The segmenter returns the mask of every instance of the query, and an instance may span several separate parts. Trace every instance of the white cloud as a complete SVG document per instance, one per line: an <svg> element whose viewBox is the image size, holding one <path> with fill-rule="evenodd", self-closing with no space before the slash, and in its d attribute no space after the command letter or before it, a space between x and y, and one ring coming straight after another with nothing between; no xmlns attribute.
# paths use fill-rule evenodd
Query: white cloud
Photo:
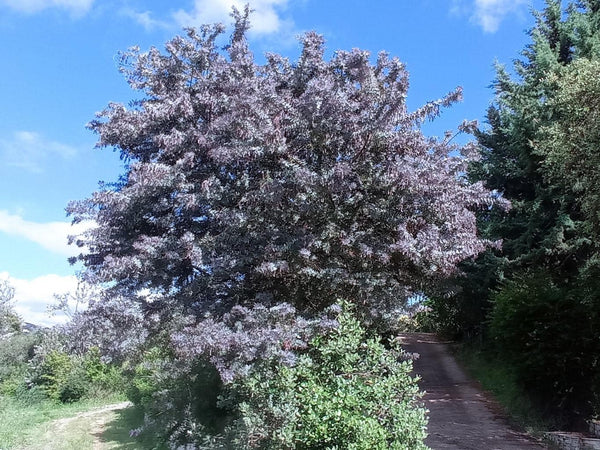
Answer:
<svg viewBox="0 0 600 450"><path fill-rule="evenodd" d="M157 28L169 28L169 23L159 20L152 18L152 11L144 11L142 12L136 11L130 8L124 8L120 11L123 15L132 19L140 25L144 27L146 31L151 31Z"/></svg>
<svg viewBox="0 0 600 450"><path fill-rule="evenodd" d="M43 167L46 162L52 158L58 157L64 159L68 159L74 157L77 153L77 149L71 146L54 141L48 140L38 133L30 131L16 131L10 139L0 139L0 162L6 165L14 167L19 167L32 172L38 173L43 171Z"/></svg>
<svg viewBox="0 0 600 450"><path fill-rule="evenodd" d="M450 13L454 15L465 16L469 16L470 20L481 27L486 33L495 33L498 29L501 23L507 16L521 13L524 6L531 3L531 0L453 0L450 9Z"/></svg>
<svg viewBox="0 0 600 450"><path fill-rule="evenodd" d="M208 23L221 22L227 24L231 22L230 14L233 6L242 12L247 2L254 11L251 17L251 32L258 34L269 34L281 32L284 26L289 27L291 23L281 18L280 13L287 6L288 0L195 0L193 9L191 11L179 10L175 12L173 16L178 26L183 27L197 26Z"/></svg>
<svg viewBox="0 0 600 450"><path fill-rule="evenodd" d="M527 0L475 0L474 9L471 19L482 27L485 32L493 33L497 31L502 20L508 15L520 12L522 7L529 2Z"/></svg>
<svg viewBox="0 0 600 450"><path fill-rule="evenodd" d="M88 222L83 222L76 225L72 226L70 222L54 222L40 223L28 221L17 215L11 214L6 211L0 210L0 232L2 232L27 239L38 244L47 250L65 256L74 256L80 253L82 250L74 245L68 245L68 235L78 235L93 225Z"/></svg>
<svg viewBox="0 0 600 450"><path fill-rule="evenodd" d="M51 274L38 277L31 280L19 279L11 277L6 271L0 274L0 279L6 279L15 289L15 294L12 303L15 311L24 321L38 325L50 326L68 321L66 315L58 313L51 316L48 312L48 307L57 303L53 294L65 294L76 290L78 281L75 276L62 276Z"/></svg>
<svg viewBox="0 0 600 450"><path fill-rule="evenodd" d="M88 12L95 0L0 0L0 5L4 5L14 10L25 13L30 14L36 13L49 8L62 8L77 16L83 15Z"/></svg>

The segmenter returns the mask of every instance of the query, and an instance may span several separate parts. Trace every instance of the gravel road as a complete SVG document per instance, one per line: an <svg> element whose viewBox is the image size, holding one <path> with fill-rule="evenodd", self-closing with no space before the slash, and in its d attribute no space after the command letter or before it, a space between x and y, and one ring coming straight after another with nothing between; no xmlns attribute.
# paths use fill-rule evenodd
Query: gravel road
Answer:
<svg viewBox="0 0 600 450"><path fill-rule="evenodd" d="M451 449L470 450L540 450L546 447L525 434L511 428L501 412L501 408L471 379L457 363L450 351L447 343L441 342L435 335L426 333L405 333L400 336L404 348L411 353L417 353L421 356L414 362L414 372L421 377L420 386L426 393L423 399L430 412L429 417L428 437L425 443L433 450Z"/></svg>

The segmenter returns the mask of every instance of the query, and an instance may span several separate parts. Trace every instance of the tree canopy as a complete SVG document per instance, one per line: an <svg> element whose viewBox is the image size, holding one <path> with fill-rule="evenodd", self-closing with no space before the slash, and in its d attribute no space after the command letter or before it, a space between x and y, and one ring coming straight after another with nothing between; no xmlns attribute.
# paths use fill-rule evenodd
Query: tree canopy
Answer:
<svg viewBox="0 0 600 450"><path fill-rule="evenodd" d="M541 130L540 136L536 142L537 154L543 158L542 169L548 180L561 186L573 195L581 209L590 231L596 237L600 231L600 162L598 152L600 141L600 62L596 59L578 59L562 69L548 80L556 83L555 90L549 101L553 109L554 120Z"/></svg>
<svg viewBox="0 0 600 450"><path fill-rule="evenodd" d="M80 317L82 337L89 325L100 324L104 334L138 342L130 333L112 332L101 315L110 315L116 327L130 324L144 341L129 366L134 367L132 396L171 444L199 443L213 449L234 435L251 448L281 448L281 439L299 444L303 423L320 424L333 409L350 419L381 406L372 393L385 396L391 415L381 413L366 424L380 448L403 447L408 435L420 449L424 437L425 411L418 407L418 389L410 373L410 362L387 364L407 357L377 342L377 363L364 357L361 327L343 331L341 318L356 315L370 330L386 328L389 312L404 306L407 298L456 272L458 263L497 243L477 236L476 211L508 204L500 196L466 177L467 166L478 157L475 144L455 145L450 131L441 139L425 137L420 126L462 97L460 88L412 112L407 109L408 74L402 62L381 51L375 59L365 50L339 51L326 60L323 38L312 31L303 37L300 57L294 63L278 54L267 54L265 64L257 64L246 40L249 11L234 12L235 24L229 43L223 48L219 43L225 30L221 25L204 26L166 43L166 51L133 49L123 54L121 68L138 97L129 105L111 104L88 126L99 135L98 146L117 149L127 166L118 183L106 184L86 200L72 202L67 209L75 221L92 220L97 226L74 238L82 248L83 279L103 285L108 299ZM272 398L301 398L307 385L331 390L333 398L352 392L352 401L340 406L318 398L317 409L298 407L292 417ZM337 376L327 360L365 360L374 372ZM326 359L309 358L325 342L333 342ZM369 436L352 433L346 445L358 445ZM472 132L476 124L465 121L457 132ZM322 446L339 436L316 435ZM338 345L346 340L359 343L351 349ZM321 373L335 374L332 384L321 378Z"/></svg>
<svg viewBox="0 0 600 450"><path fill-rule="evenodd" d="M76 221L92 219L98 225L78 239L90 251L81 255L88 277L111 285L111 291L138 298L149 311L180 311L188 315L223 314L234 305L289 303L304 312L316 312L344 297L372 312L382 313L432 281L453 273L459 261L476 255L492 243L477 236L475 211L505 202L478 183L470 183L465 176L467 166L476 156L475 145L451 145L451 132L442 139L424 137L419 126L462 97L459 89L412 112L407 110L408 72L399 60L381 52L373 65L368 51L337 51L329 61L324 59L324 38L312 32L303 36L300 60L293 62L277 54L267 54L265 64L257 65L245 39L249 15L235 12L236 24L224 53L216 43L225 28L209 25L168 42L164 54L154 48L145 53L135 49L123 55L121 69L141 96L128 107L112 103L89 125L99 136L98 146L118 149L128 168L118 183L106 186L87 200L72 203L68 210ZM459 131L472 131L473 124L465 121Z"/></svg>

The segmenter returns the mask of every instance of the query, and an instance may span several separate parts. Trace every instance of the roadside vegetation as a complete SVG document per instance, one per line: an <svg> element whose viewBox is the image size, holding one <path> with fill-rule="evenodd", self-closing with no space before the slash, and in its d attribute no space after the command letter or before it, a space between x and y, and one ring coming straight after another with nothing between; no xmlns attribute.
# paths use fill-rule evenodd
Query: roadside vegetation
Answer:
<svg viewBox="0 0 600 450"><path fill-rule="evenodd" d="M582 0L565 8L560 1L548 0L531 33L532 39L511 71L498 65L494 100L483 129L465 120L456 133L474 133L478 144L457 145L452 132L440 139L423 136L421 125L461 98L460 88L410 113L407 108L408 72L398 59L354 49L326 58L324 38L312 32L303 37L297 62L272 53L259 65L248 47L249 9L233 12L234 28L225 46L223 26L210 24L167 42L166 49L123 53L120 68L138 98L128 106L112 103L89 124L101 147L118 150L127 164L118 182L102 185L90 198L72 202L67 209L74 222L93 221L97 226L72 239L81 248L82 286L73 299L57 298L59 308L82 304L66 326L26 333L10 305L14 292L8 283L0 283L0 448L18 447L51 421L94 406L129 398L136 407L110 413L112 439L159 448L238 449L424 449L427 420L409 358L392 341L398 330L421 329L437 331L466 343L461 355L469 368L525 426L576 428L600 412L600 260L599 243L600 166L596 149L600 146L600 9L595 1ZM86 428L89 424L74 418L69 426Z"/></svg>
<svg viewBox="0 0 600 450"><path fill-rule="evenodd" d="M47 429L58 420L68 418L89 410L125 400L125 381L122 365L105 361L98 347L92 345L83 350L75 335L73 325L48 329L39 327L28 331L12 307L14 291L6 280L0 280L0 326L3 331L0 335L0 449L33 448L40 443L48 442L46 435L51 436L59 431L55 429ZM92 439L86 432L74 438L73 448L87 448L76 446ZM138 414L138 426L144 418ZM43 448L67 448L61 446Z"/></svg>
<svg viewBox="0 0 600 450"><path fill-rule="evenodd" d="M62 433L56 427L56 420L71 418L81 413L110 404L123 401L123 397L118 395L107 397L88 399L83 399L77 402L65 404L46 399L31 403L26 403L16 398L4 394L0 398L0 449L30 448L41 445L47 445L50 440L58 444L68 441L66 433ZM71 436L74 442L90 442L93 438L89 432L89 428L84 428ZM134 420L128 419L129 425L132 429L139 425L144 418L137 415ZM92 448L91 445L81 445L79 449ZM44 448L65 448L59 445L54 446L47 446ZM129 437L129 428L123 434ZM115 421L119 419L115 416Z"/></svg>
<svg viewBox="0 0 600 450"><path fill-rule="evenodd" d="M528 434L538 437L543 437L543 433L558 426L558 422L553 422L553 417L543 416L533 397L519 382L517 370L499 359L495 355L491 355L474 343L458 346L455 355L471 376L480 382L483 389L492 394L505 411L511 422L515 427L525 430Z"/></svg>
<svg viewBox="0 0 600 450"><path fill-rule="evenodd" d="M581 1L566 5L559 1L548 0L544 10L536 13L536 26L530 31L531 41L511 70L499 65L495 82L496 98L487 115L488 127L477 134L482 151L481 159L471 165L468 172L471 180L482 182L511 202L511 208L506 214L491 209L478 216L478 227L483 237L502 240L502 250L488 250L475 259L462 262L463 275L453 280L454 295L432 297L429 306L437 329L464 342L477 344L493 367L506 367L507 385L515 384L531 401L536 411L554 427L565 429L584 428L585 420L600 415L600 310L598 226L598 188L600 181L597 149L599 144L598 61L600 54L600 10L596 1Z"/></svg>

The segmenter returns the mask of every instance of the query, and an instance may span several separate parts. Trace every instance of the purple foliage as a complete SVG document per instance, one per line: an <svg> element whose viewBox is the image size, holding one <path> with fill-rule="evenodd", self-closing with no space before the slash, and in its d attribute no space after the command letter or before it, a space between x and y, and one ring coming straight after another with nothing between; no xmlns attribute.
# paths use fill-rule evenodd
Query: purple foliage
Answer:
<svg viewBox="0 0 600 450"><path fill-rule="evenodd" d="M153 386L147 418L160 422L168 436L187 441L200 434L201 412L216 401L217 390L260 367L265 359L292 366L313 337L337 327L338 301L356 304L358 316L376 326L409 297L457 271L457 264L496 244L477 237L476 210L507 204L480 183L471 184L465 176L467 165L477 157L476 145L457 146L450 132L441 140L424 136L419 126L462 97L460 88L412 112L407 109L408 74L402 62L381 52L373 65L368 51L339 51L325 60L324 39L313 31L303 36L301 57L295 63L277 54L267 54L265 64L257 65L245 39L248 23L248 8L243 15L234 11L236 23L229 45L223 50L215 43L225 28L220 25L202 27L167 43L164 54L154 48L144 53L135 48L123 55L121 69L141 98L128 106L112 103L88 126L99 135L98 147L116 148L128 165L119 182L104 187L85 200L72 202L67 209L75 222L90 220L98 225L72 240L86 251L79 256L85 267L83 277L105 287L110 299L131 299L132 306L109 302L81 315L82 331L96 329L116 342L131 334L116 335L110 324L138 331L148 351L137 366L146 386ZM221 384L209 389L214 398L201 398L214 380L204 372L206 360ZM463 122L458 132L473 132L475 123Z"/></svg>
<svg viewBox="0 0 600 450"><path fill-rule="evenodd" d="M177 357L187 361L200 357L207 357L220 374L223 382L228 383L238 377L247 375L258 361L275 359L287 365L293 365L298 352L306 348L309 341L316 335L337 327L334 308L328 308L329 315L323 315L320 319L304 320L291 305L284 303L269 308L259 304L250 308L235 306L218 321L211 318L186 326L181 330L172 334L171 343Z"/></svg>
<svg viewBox="0 0 600 450"><path fill-rule="evenodd" d="M83 311L76 313L62 331L69 336L70 350L78 354L84 354L92 347L97 347L105 359L117 363L134 357L144 343L151 324L144 318L138 305L120 297L112 298L96 298L89 303L88 308Z"/></svg>
<svg viewBox="0 0 600 450"><path fill-rule="evenodd" d="M248 18L238 14L235 32L224 54L214 42L224 28L210 25L168 42L165 55L154 48L144 54L135 49L124 55L122 69L132 86L144 95L130 107L112 103L89 126L100 136L98 146L117 148L129 165L120 183L97 192L88 200L73 202L68 208L75 221L91 219L99 225L77 239L90 250L79 257L93 277L112 284L114 291L132 296L147 288L163 299L153 302L152 310L177 307L197 315L207 312L222 314L238 303L256 302L256 292L267 292L278 302L289 302L301 311L317 311L343 297L379 311L404 300L414 288L455 272L457 263L478 253L491 243L477 237L474 210L503 203L479 183L470 184L464 175L468 163L477 155L473 144L461 148L451 143L450 134L442 140L424 137L419 126L462 97L459 89L410 113L405 107L409 75L400 61L381 52L373 66L366 50L339 51L328 61L324 59L324 38L312 32L303 36L301 57L294 63L277 54L269 54L265 65L256 65L245 39ZM471 132L473 124L465 121L459 129Z"/></svg>
<svg viewBox="0 0 600 450"><path fill-rule="evenodd" d="M143 95L129 106L112 103L88 126L99 135L98 146L117 148L128 167L118 184L106 186L86 200L71 203L68 210L76 222L89 219L98 224L74 240L89 251L78 256L85 266L85 276L107 286L114 296L137 299L148 317L168 334L179 360L208 355L226 381L244 373L256 359L275 356L289 364L317 328L314 322L304 320L345 298L378 321L416 291L456 271L457 264L494 244L477 236L475 210L504 204L502 199L465 177L466 167L478 155L473 143L462 147L452 144L452 132L441 140L424 137L419 126L462 97L460 88L411 112L407 110L408 73L401 62L381 51L372 65L368 51L337 51L329 61L324 58L324 39L313 31L303 36L301 57L295 63L277 54L268 54L264 65L257 65L244 37L249 24L247 14L234 13L236 24L229 46L221 50L215 42L225 29L219 25L202 27L167 43L165 54L154 48L144 53L135 48L122 56L122 68L131 86ZM474 130L474 122L463 122L459 132Z"/></svg>

